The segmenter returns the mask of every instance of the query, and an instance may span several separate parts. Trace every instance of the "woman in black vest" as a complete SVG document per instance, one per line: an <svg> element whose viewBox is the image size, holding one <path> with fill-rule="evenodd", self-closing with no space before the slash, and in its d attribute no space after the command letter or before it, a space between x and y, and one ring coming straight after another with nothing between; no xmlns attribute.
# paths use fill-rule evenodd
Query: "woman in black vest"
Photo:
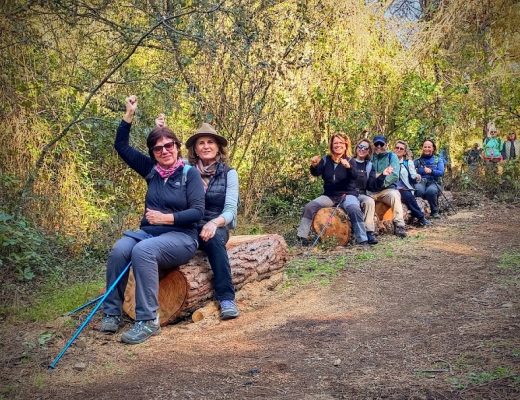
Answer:
<svg viewBox="0 0 520 400"><path fill-rule="evenodd" d="M235 228L236 222L239 193L238 175L235 169L230 168L227 164L227 140L216 132L214 128L208 123L203 123L187 141L189 163L195 167L201 174L205 190L205 212L203 218L198 226L200 240L200 248L206 251L214 276L213 282L215 297L220 305L220 315L222 320L235 318L240 314L235 301L235 294L227 251L225 246L229 238L229 228Z"/></svg>

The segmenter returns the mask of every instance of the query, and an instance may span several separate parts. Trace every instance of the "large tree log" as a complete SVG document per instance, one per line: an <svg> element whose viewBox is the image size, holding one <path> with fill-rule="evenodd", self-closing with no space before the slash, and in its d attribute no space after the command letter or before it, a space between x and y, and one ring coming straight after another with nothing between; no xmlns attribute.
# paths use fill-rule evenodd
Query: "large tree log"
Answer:
<svg viewBox="0 0 520 400"><path fill-rule="evenodd" d="M213 296L212 279L213 275L205 254L199 250L190 262L177 268L164 273L160 280L159 287L159 313L161 325L165 325L178 318L189 315L195 310L205 305ZM247 283L266 279L281 272L287 259L287 246L283 238L279 235L257 235L253 236L232 236L227 244L232 274L232 281L237 291ZM124 310L131 318L135 318L135 283L131 274L125 293Z"/></svg>
<svg viewBox="0 0 520 400"><path fill-rule="evenodd" d="M340 207L327 207L319 210L313 218L312 226L317 235L321 235L320 240L331 238L335 238L339 245L345 245L349 242L351 235L351 223L346 213Z"/></svg>

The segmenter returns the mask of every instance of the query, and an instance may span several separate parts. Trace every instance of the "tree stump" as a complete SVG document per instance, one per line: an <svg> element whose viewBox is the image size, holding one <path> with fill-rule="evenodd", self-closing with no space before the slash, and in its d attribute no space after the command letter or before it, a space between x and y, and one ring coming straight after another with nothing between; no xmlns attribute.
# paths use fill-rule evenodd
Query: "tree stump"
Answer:
<svg viewBox="0 0 520 400"><path fill-rule="evenodd" d="M213 297L212 279L213 275L210 265L204 252L198 251L194 257L186 264L174 269L167 271L160 277L159 288L159 315L161 325L165 325L178 318L190 315L193 311L202 307ZM266 279L281 272L287 259L287 246L283 238L279 235L257 235L253 236L232 236L227 244L228 253L232 274L232 280L236 290L238 290L247 283ZM135 282L131 273L126 289L123 309L131 318L135 318Z"/></svg>
<svg viewBox="0 0 520 400"><path fill-rule="evenodd" d="M374 217L376 229L379 234L388 233L393 233L394 229L393 222L393 211L389 206L384 203L380 201L376 201L375 204L375 219Z"/></svg>
<svg viewBox="0 0 520 400"><path fill-rule="evenodd" d="M327 207L319 210L314 217L312 223L313 230L319 235L321 233L320 241L326 238L335 238L339 245L345 245L349 242L351 235L351 224L347 214L340 208Z"/></svg>

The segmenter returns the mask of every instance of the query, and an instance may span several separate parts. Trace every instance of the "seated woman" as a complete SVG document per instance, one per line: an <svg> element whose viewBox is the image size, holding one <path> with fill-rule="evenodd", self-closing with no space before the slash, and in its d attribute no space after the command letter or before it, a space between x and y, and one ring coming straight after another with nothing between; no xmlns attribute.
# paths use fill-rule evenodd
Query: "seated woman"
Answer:
<svg viewBox="0 0 520 400"><path fill-rule="evenodd" d="M220 305L220 315L223 320L235 318L240 314L235 302L235 291L232 281L230 265L226 248L226 244L229 239L229 229L236 226L239 191L238 173L227 165L227 139L219 135L211 125L203 123L194 134L185 142L188 149L189 162L200 172L205 190L205 210L204 215L198 226L199 236L201 240L200 246L207 254L213 273L213 284L215 296Z"/></svg>
<svg viewBox="0 0 520 400"><path fill-rule="evenodd" d="M336 132L330 139L329 144L330 154L321 158L315 155L311 160L310 172L314 176L321 176L323 180L324 193L320 196L305 205L303 215L297 230L297 235L301 244L305 246L309 245L308 237L314 216L321 208L336 206L340 203L347 213L351 221L357 243L365 246L368 242L364 227L363 220L363 216L357 198L357 191L355 187L355 178L349 161L350 147L350 139L344 133Z"/></svg>
<svg viewBox="0 0 520 400"><path fill-rule="evenodd" d="M107 265L107 289L121 274L131 260L135 281L136 319L132 328L123 333L121 340L126 343L135 344L143 342L160 331L158 307L159 269L168 269L184 264L192 258L198 246L197 222L201 219L204 213L204 189L200 175L196 168L186 168L181 158L179 140L171 130L165 127L152 129L147 139L148 155L142 153L129 145L129 136L131 125L137 106L137 96L131 96L126 99L126 112L118 128L114 146L120 157L147 182L147 190L145 198L145 211L141 222L139 231L126 233L114 246L110 254ZM104 316L100 329L104 333L115 333L122 325L121 312L128 275L126 274L107 298L104 304Z"/></svg>
<svg viewBox="0 0 520 400"><path fill-rule="evenodd" d="M371 142L367 139L362 139L357 144L355 149L356 154L350 162L355 173L356 179L355 185L358 191L358 201L362 206L364 213L364 226L365 226L368 244L373 245L377 244L378 240L375 236L375 226L374 222L375 210L375 202L373 198L367 194L367 191L377 191L378 186L382 185L385 177L382 174L380 179L376 179L376 174L371 162L372 153L373 153Z"/></svg>
<svg viewBox="0 0 520 400"><path fill-rule="evenodd" d="M421 181L415 185L416 192L415 197L421 197L427 200L430 206L432 218L440 218L439 212L438 199L440 188L441 179L444 174L444 162L442 158L435 154L437 148L435 143L432 139L428 139L423 142L422 149L422 153L421 157L415 160L414 165L418 173L421 177Z"/></svg>
<svg viewBox="0 0 520 400"><path fill-rule="evenodd" d="M399 157L400 167L399 180L397 184L397 188L401 195L401 202L406 205L411 212L412 217L417 218L419 226L430 226L431 224L425 217L423 210L419 206L414 195L416 182L420 182L421 178L419 174L417 174L413 161L411 159L407 159L406 155L408 154L408 146L406 142L398 139L394 148L394 152Z"/></svg>

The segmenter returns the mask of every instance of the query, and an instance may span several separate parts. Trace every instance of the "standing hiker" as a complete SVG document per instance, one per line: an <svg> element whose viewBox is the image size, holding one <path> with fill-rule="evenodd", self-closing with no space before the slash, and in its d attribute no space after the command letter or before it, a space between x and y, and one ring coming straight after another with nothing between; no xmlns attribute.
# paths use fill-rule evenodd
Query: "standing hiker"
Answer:
<svg viewBox="0 0 520 400"><path fill-rule="evenodd" d="M132 328L123 333L121 340L126 343L135 344L143 342L160 331L158 308L159 269L169 269L184 264L192 258L198 246L197 222L201 219L204 213L204 188L198 169L185 166L181 158L180 141L170 129L165 127L157 127L150 132L147 139L148 154L144 154L129 145L129 136L131 125L137 106L137 96L131 96L126 99L126 112L117 130L114 147L125 163L147 181L144 214L140 224L140 230L133 232L127 231L123 237L117 241L110 253L107 265L107 288L116 280L130 260L135 278L136 319ZM106 333L115 333L122 325L121 312L128 275L125 275L105 301L103 309L105 314L99 330Z"/></svg>
<svg viewBox="0 0 520 400"><path fill-rule="evenodd" d="M489 163L497 163L502 161L502 151L503 145L502 141L498 135L498 131L493 123L489 123L487 127L488 134L487 135L483 142L483 149L482 156L485 161Z"/></svg>
<svg viewBox="0 0 520 400"><path fill-rule="evenodd" d="M508 135L507 140L503 143L502 156L504 160L509 160L520 159L520 141L516 137L516 133L512 132Z"/></svg>
<svg viewBox="0 0 520 400"><path fill-rule="evenodd" d="M421 177L421 181L416 184L415 187L416 191L415 196L423 198L427 200L430 206L431 214L431 218L440 218L438 202L438 197L441 189L440 187L444 173L444 162L442 158L435 154L437 149L435 142L430 139L423 141L421 157L415 160L414 164L417 171Z"/></svg>

